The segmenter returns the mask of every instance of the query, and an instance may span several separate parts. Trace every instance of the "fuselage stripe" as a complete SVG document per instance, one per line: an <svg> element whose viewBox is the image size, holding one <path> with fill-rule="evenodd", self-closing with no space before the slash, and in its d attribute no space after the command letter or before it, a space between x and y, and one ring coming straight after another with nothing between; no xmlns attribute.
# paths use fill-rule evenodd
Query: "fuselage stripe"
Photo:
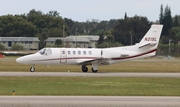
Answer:
<svg viewBox="0 0 180 107"><path fill-rule="evenodd" d="M155 52L157 49L153 49L155 50L151 50L151 51L140 54L132 56L121 58L122 57L116 58L112 58L112 60L117 60L128 59L142 56L148 54Z"/></svg>

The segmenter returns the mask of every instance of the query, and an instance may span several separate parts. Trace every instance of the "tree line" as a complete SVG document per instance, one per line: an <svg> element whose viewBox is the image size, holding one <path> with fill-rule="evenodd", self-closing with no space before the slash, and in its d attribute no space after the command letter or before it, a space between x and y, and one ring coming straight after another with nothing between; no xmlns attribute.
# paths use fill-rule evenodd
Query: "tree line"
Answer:
<svg viewBox="0 0 180 107"><path fill-rule="evenodd" d="M56 11L50 11L47 13L43 13L40 11L33 9L28 12L30 13L18 15L10 15L0 16L0 36L3 37L38 37L40 40L40 48L43 48L45 44L44 45L44 40L45 40L49 37L60 37L72 35L79 35L77 36L86 35L99 35L100 37L97 47L110 47L122 45L131 45L136 43L139 42L144 35L148 30L153 23L159 23L164 25L162 36L161 43L166 44L168 44L170 39L172 43L177 44L180 39L180 26L179 22L180 20L180 16L178 15L177 15L173 17L171 15L171 10L169 6L168 5L164 8L163 9L163 5L161 5L160 8L159 20L157 19L158 22L153 22L149 21L147 17L141 16L136 15L132 17L128 17L127 13L125 13L124 18L120 19L112 19L108 21L100 21L96 19L89 19L85 22L80 22L67 18L62 18L58 12Z"/></svg>

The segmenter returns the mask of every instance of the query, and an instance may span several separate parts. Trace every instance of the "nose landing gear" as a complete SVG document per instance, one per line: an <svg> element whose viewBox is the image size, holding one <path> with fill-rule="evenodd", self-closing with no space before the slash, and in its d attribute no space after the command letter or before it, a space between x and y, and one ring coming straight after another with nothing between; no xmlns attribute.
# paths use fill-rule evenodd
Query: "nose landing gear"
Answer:
<svg viewBox="0 0 180 107"><path fill-rule="evenodd" d="M35 72L35 69L33 64L31 68L30 66L30 72Z"/></svg>

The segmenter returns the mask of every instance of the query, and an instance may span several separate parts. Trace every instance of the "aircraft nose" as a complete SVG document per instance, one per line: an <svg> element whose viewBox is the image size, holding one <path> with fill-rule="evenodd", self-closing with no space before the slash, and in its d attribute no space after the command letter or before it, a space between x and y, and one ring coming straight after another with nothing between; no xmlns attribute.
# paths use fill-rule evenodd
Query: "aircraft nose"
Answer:
<svg viewBox="0 0 180 107"><path fill-rule="evenodd" d="M25 55L27 56L23 56L16 59L17 64L18 63L25 64L31 64L33 60L34 56L32 55Z"/></svg>
<svg viewBox="0 0 180 107"><path fill-rule="evenodd" d="M22 57L18 58L16 60L17 63L21 63L22 64L24 62Z"/></svg>

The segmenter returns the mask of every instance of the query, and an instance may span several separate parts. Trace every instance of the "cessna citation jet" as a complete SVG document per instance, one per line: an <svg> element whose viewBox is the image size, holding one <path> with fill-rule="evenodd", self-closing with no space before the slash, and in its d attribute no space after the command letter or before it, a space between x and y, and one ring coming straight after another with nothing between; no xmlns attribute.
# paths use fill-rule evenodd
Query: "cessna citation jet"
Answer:
<svg viewBox="0 0 180 107"><path fill-rule="evenodd" d="M87 65L91 65L92 67L92 72L96 73L98 70L98 66L103 65L107 65L117 63L124 61L136 59L140 58L144 58L152 56L154 56L156 53L163 25L151 25L151 27L139 43L136 44L131 46L118 47L110 48L99 49L91 48L44 48L34 54L24 56L16 59L17 62L23 64L31 64L32 66L30 69L31 72L34 72L35 70L34 66L38 64L47 65L65 65L63 64L72 65L81 65L81 68L83 72L87 72L88 70Z"/></svg>

